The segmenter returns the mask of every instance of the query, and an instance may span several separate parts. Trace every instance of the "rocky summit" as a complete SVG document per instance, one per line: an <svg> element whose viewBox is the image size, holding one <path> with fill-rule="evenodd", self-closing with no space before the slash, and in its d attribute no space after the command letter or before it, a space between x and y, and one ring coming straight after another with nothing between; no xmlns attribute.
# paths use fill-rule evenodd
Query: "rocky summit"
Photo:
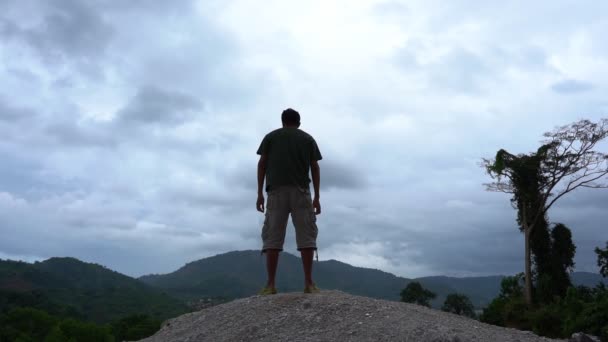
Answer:
<svg viewBox="0 0 608 342"><path fill-rule="evenodd" d="M143 341L149 342L238 341L379 341L454 342L479 341L488 342L513 341L526 342L559 341L536 336L532 333L489 325L464 317L412 304L388 301L350 295L337 291L324 291L318 294L289 293L265 296L257 296L241 299L188 314L166 321L159 332Z"/></svg>

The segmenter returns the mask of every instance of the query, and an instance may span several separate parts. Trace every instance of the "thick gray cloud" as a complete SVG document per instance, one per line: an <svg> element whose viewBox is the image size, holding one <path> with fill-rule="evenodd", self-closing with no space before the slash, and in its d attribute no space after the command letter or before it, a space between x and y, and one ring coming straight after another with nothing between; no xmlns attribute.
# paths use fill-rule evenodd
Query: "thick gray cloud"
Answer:
<svg viewBox="0 0 608 342"><path fill-rule="evenodd" d="M356 160L344 160L334 153L324 153L323 146L319 146L324 159L319 162L322 176L321 190L355 190L364 188L369 182L362 166L358 165ZM250 191L256 191L257 187L257 181L255 174L257 163L254 164L250 162L246 165L242 165L231 170L231 172L226 176L227 184L236 184ZM260 156L255 155L256 146L251 154L255 156L256 162Z"/></svg>
<svg viewBox="0 0 608 342"><path fill-rule="evenodd" d="M75 1L66 1L61 3L55 2L49 3L48 11L40 23L33 28L19 29L16 34L20 36L43 56L52 59L56 57L74 57L93 58L103 54L112 34L112 28L102 19L101 15L86 3Z"/></svg>
<svg viewBox="0 0 608 342"><path fill-rule="evenodd" d="M0 121L9 123L17 121L24 121L33 118L35 115L35 111L26 108L14 107L9 104L2 99L0 99Z"/></svg>
<svg viewBox="0 0 608 342"><path fill-rule="evenodd" d="M320 162L323 166L322 172L323 182L321 185L322 189L330 189L334 188L341 189L360 189L366 185L366 181L365 176L359 167L357 166L356 161L346 162L340 162L339 159L330 159L335 156L330 155L325 162Z"/></svg>
<svg viewBox="0 0 608 342"><path fill-rule="evenodd" d="M202 103L197 99L189 95L178 92L160 89L154 86L145 86L138 90L137 94L130 100L126 107L119 111L117 115L119 120L127 122L135 122L147 124L153 124L151 123L174 125L183 123L192 119L195 112L203 108Z"/></svg>
<svg viewBox="0 0 608 342"><path fill-rule="evenodd" d="M567 80L561 81L554 84L551 87L555 92L568 94L569 93L578 93L587 91L592 89L593 85L589 83L581 81L569 79Z"/></svg>
<svg viewBox="0 0 608 342"><path fill-rule="evenodd" d="M14 43L13 48L18 51L29 50L33 51L33 57L57 70L69 65L80 69L83 76L97 78L103 77L103 70L99 62L104 56L114 34L112 26L104 20L101 12L93 6L93 2L68 1L58 2L22 1L24 2L8 1L9 5L5 4L6 10L0 14L0 36L7 42Z"/></svg>
<svg viewBox="0 0 608 342"><path fill-rule="evenodd" d="M62 145L67 148L89 147L93 146L108 147L115 145L117 141L116 137L112 136L107 125L97 125L89 123L77 123L70 121L64 121L62 122L51 123L45 128L44 132L55 142Z"/></svg>
<svg viewBox="0 0 608 342"><path fill-rule="evenodd" d="M280 111L292 106L302 113L303 129L315 136L325 159L321 160L323 213L318 219L320 256L397 273L409 277L437 274L464 275L517 273L523 268L523 244L507 194L487 193L481 184L490 180L478 165L481 157L492 157L500 147L519 154L536 150L543 132L585 117L596 120L608 114L605 100L608 48L603 37L608 25L603 15L607 5L589 1L582 5L564 1L527 4L525 9L512 4L424 1L311 1L307 2L195 1L165 2L135 1L0 1L0 79L0 235L0 256L31 260L66 255L97 262L132 275L172 271L186 262L229 250L259 248L263 216L255 211L257 148L263 136L280 125ZM549 213L550 220L571 226L577 248L577 270L596 271L593 248L608 240L605 231L607 191L578 191L564 198ZM295 252L293 229L289 229L286 250Z"/></svg>

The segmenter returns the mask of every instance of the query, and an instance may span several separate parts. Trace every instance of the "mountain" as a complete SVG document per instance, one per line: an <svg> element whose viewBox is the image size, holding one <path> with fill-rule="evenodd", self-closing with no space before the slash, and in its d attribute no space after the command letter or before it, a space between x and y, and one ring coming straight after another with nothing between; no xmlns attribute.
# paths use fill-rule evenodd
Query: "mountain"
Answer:
<svg viewBox="0 0 608 342"><path fill-rule="evenodd" d="M237 251L223 254L189 263L172 273L164 275L149 275L138 278L147 284L161 288L174 295L185 300L203 297L214 297L237 298L248 296L256 293L264 283L266 279L265 266L265 257L260 255L259 251ZM389 273L370 269L356 267L334 260L318 262L314 266L314 274L317 282L327 289L339 289L350 293L379 298L398 300L400 291L404 285L404 279ZM277 287L283 292L302 291L303 279L301 259L288 253L282 253L277 274Z"/></svg>
<svg viewBox="0 0 608 342"><path fill-rule="evenodd" d="M594 287L601 283L608 285L608 279L603 279L601 275L599 274L587 272L573 272L571 275L572 283L577 286L581 286Z"/></svg>
<svg viewBox="0 0 608 342"><path fill-rule="evenodd" d="M206 297L219 297L229 299L246 297L256 293L266 281L265 258L257 251L235 251L191 262L174 272L163 275L147 275L138 279L152 286L158 287L183 300L190 300ZM356 267L334 260L315 262L314 275L316 281L323 289L344 291L351 294L396 301L400 299L400 292L411 281L420 281L425 287L438 294L432 304L440 307L448 294L458 292L466 294L476 306L480 307L485 305L499 293L501 277L467 278L431 277L416 279L408 279L375 269ZM282 292L295 292L302 291L303 279L301 259L289 253L282 253L277 274L277 288Z"/></svg>
<svg viewBox="0 0 608 342"><path fill-rule="evenodd" d="M411 279L403 278L379 270L357 267L334 260L315 262L314 267L314 276L317 283L324 289L334 289L357 295L390 300L399 300L401 291L410 281L419 281L423 286L439 295L432 303L435 308L441 306L447 295L456 292L466 294L477 308L484 307L499 294L501 281L505 276L470 277L459 278L440 276ZM191 300L205 297L230 299L246 297L256 293L266 281L265 258L257 251L234 251L191 262L174 272L162 275L147 275L138 279L152 286L158 287L183 300ZM277 274L277 288L282 292L301 291L303 282L301 259L289 253L282 253ZM575 285L595 286L601 279L599 274L576 272L572 276Z"/></svg>
<svg viewBox="0 0 608 342"><path fill-rule="evenodd" d="M204 299L214 299L201 303L205 305L237 298L247 297L256 293L265 281L265 258L256 251L235 251L192 262L169 274L144 276L137 280L96 264L86 263L73 258L52 258L42 262L29 263L17 261L0 260L0 312L16 307L32 307L60 316L80 318L100 322L106 322L133 314L147 314L159 319L166 319L190 310L183 302ZM449 293L459 292L468 296L477 308L482 308L498 295L502 276L458 278L440 276L409 279L378 270L356 267L334 260L315 262L314 270L316 282L325 290L336 289L356 295L397 301L401 290L411 281L418 281L439 296L431 303L438 308ZM303 283L302 268L300 258L284 252L280 259L277 283L280 292L301 292ZM596 286L602 279L598 274L576 272L571 275L575 285Z"/></svg>
<svg viewBox="0 0 608 342"><path fill-rule="evenodd" d="M463 293L470 297L474 305L478 308L484 307L492 300L498 296L501 286L501 281L505 276L466 277L460 278L456 277L436 276L431 277L424 277L414 279L429 288L436 288L440 287L449 288L454 292ZM571 279L574 286L581 286L594 287L603 281L601 275L587 272L572 272ZM435 307L442 305L444 299L437 299L432 302Z"/></svg>
<svg viewBox="0 0 608 342"><path fill-rule="evenodd" d="M98 322L106 322L133 314L148 314L156 318L165 319L188 311L186 305L160 290L149 286L137 280L96 264L86 263L73 258L52 258L42 262L29 263L17 261L0 260L0 311L15 306L30 306L53 312L77 313L83 318Z"/></svg>

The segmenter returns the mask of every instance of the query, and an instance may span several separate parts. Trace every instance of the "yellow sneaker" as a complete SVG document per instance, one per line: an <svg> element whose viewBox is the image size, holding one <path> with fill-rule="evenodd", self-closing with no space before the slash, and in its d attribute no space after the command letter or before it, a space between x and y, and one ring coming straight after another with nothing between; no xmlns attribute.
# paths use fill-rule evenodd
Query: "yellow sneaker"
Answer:
<svg viewBox="0 0 608 342"><path fill-rule="evenodd" d="M310 286L306 286L304 290L304 293L311 293L309 294L315 293L319 293L322 291L315 285L317 284L314 284Z"/></svg>
<svg viewBox="0 0 608 342"><path fill-rule="evenodd" d="M259 291L258 294L259 295L273 295L277 293L277 292L276 288L265 287Z"/></svg>

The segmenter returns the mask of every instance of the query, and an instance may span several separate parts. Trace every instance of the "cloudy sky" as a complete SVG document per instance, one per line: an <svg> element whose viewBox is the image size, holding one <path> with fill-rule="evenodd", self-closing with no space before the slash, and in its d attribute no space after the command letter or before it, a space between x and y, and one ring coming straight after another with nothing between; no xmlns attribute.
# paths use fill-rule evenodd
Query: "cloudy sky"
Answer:
<svg viewBox="0 0 608 342"><path fill-rule="evenodd" d="M523 270L523 236L518 232L508 195L486 192L481 184L490 180L478 165L482 157L492 157L500 147L519 154L536 150L544 132L583 118L595 120L608 116L608 17L607 1L512 1L508 2L417 0L399 2L382 0L232 1L55 1L3 0L0 9L0 257L33 261L54 256L70 256L101 264L130 275L170 272L189 261L233 250L259 249L263 215L255 211L257 148L264 134L280 126L280 111L291 106L302 113L302 128L314 136L323 154L321 165L323 214L318 218L320 257L393 272L401 276L511 274ZM574 192L550 211L550 220L570 225L577 245L577 270L597 271L593 249L608 240L608 190ZM286 250L295 253L294 233L290 228Z"/></svg>

